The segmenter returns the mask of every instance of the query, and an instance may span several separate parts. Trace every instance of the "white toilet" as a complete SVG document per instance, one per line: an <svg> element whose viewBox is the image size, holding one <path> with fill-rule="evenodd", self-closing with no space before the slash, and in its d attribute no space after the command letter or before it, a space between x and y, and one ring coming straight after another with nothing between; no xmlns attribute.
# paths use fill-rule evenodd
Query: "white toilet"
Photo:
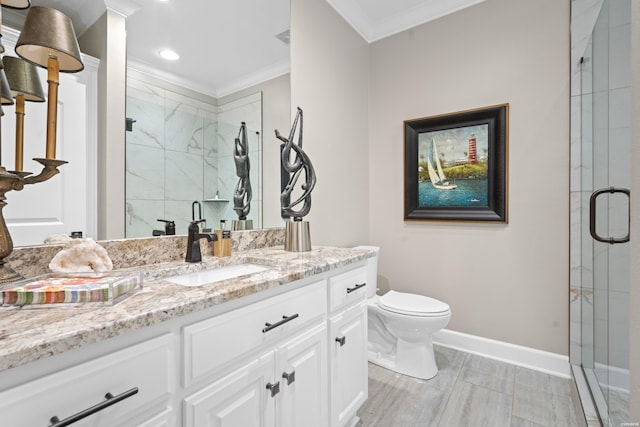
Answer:
<svg viewBox="0 0 640 427"><path fill-rule="evenodd" d="M368 308L368 357L370 362L402 374L422 379L431 379L438 373L432 342L432 335L446 326L451 318L451 310L447 304L432 298L420 295L390 291L381 296L376 295L378 255L368 259L367 272ZM373 250L379 253L379 247L358 247Z"/></svg>

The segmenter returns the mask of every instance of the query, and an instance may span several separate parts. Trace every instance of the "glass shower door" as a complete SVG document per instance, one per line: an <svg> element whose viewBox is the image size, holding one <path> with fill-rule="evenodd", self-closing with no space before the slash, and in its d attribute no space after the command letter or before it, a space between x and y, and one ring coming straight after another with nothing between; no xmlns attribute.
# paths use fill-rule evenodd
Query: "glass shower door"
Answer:
<svg viewBox="0 0 640 427"><path fill-rule="evenodd" d="M629 270L630 266L628 236L629 228L630 142L630 0L605 0L593 32L590 45L585 54L582 69L582 181L583 209L582 262L583 268L582 285L584 298L582 304L582 365L601 419L604 426L618 426L628 420L629 368Z"/></svg>

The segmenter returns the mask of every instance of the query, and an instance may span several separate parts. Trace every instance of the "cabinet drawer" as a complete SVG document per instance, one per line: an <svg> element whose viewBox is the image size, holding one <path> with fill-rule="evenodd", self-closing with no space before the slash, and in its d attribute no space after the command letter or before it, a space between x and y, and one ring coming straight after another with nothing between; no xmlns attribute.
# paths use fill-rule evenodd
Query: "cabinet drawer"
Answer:
<svg viewBox="0 0 640 427"><path fill-rule="evenodd" d="M155 414L169 409L169 398L174 392L175 365L174 352L174 341L172 335L168 334L52 374L0 393L0 411L3 426L48 426L53 416L63 420L97 404L106 401L105 395L110 392L114 397L134 388L138 389L137 393L77 422L73 426L138 426Z"/></svg>
<svg viewBox="0 0 640 427"><path fill-rule="evenodd" d="M267 344L289 335L303 326L315 321L320 321L326 317L326 281L322 280L312 284L229 312L188 326L183 328L183 356L184 364L183 381L185 386L189 386L195 381L218 370L226 364ZM289 320L283 318L287 316Z"/></svg>
<svg viewBox="0 0 640 427"><path fill-rule="evenodd" d="M358 268L339 274L329 278L329 297L330 311L334 311L347 305L361 301L366 298L367 290L367 286L371 286L366 284L367 274L366 267L358 267Z"/></svg>

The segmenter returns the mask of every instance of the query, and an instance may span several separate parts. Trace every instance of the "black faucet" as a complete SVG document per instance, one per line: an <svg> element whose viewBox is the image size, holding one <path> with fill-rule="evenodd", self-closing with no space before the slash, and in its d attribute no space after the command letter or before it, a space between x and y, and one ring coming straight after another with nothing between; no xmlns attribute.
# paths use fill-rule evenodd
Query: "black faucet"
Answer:
<svg viewBox="0 0 640 427"><path fill-rule="evenodd" d="M165 223L165 229L164 231L160 230L153 230L152 235L155 236L171 235L175 235L175 222L171 220L167 220L160 219L156 220Z"/></svg>
<svg viewBox="0 0 640 427"><path fill-rule="evenodd" d="M188 262L199 262L202 260L201 253L200 244L199 240L202 238L206 238L208 242L212 242L217 240L217 236L212 233L200 233L198 224L205 220L196 220L191 222L188 228L188 232L187 249L185 261Z"/></svg>

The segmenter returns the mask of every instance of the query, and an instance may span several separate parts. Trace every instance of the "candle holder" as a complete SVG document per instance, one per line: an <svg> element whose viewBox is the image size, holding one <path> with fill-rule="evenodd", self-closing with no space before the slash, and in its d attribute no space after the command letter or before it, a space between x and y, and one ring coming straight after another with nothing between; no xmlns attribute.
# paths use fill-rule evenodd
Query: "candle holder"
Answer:
<svg viewBox="0 0 640 427"><path fill-rule="evenodd" d="M47 181L59 173L58 167L68 162L55 159L59 72L75 73L81 71L84 67L72 22L67 16L55 9L38 6L30 9L15 48L17 55L35 66L46 68L48 79L46 142L46 158L38 158L32 159L44 166L38 176L22 170L22 139L24 108L24 101L44 101L41 88L33 87L40 85L32 70L16 58L6 60L11 63L13 86L0 84L0 93L3 103L12 103L11 94L18 99L16 139L16 171L8 171L0 165L0 283L15 281L21 277L7 265L5 260L13 251L13 242L5 221L2 211L6 203L6 193L13 190L20 191L27 185ZM2 6L18 8L28 8L30 4L29 0L0 0Z"/></svg>
<svg viewBox="0 0 640 427"><path fill-rule="evenodd" d="M29 172L17 171L8 171L3 167L0 166L0 283L11 282L23 278L6 264L5 258L10 255L13 249L13 242L5 221L3 214L3 208L7 205L6 198L6 193L13 190L18 191L22 190L25 185L38 183L46 181L59 173L58 167L68 162L61 160L37 158L33 159L43 165L42 171L37 175L33 175Z"/></svg>

